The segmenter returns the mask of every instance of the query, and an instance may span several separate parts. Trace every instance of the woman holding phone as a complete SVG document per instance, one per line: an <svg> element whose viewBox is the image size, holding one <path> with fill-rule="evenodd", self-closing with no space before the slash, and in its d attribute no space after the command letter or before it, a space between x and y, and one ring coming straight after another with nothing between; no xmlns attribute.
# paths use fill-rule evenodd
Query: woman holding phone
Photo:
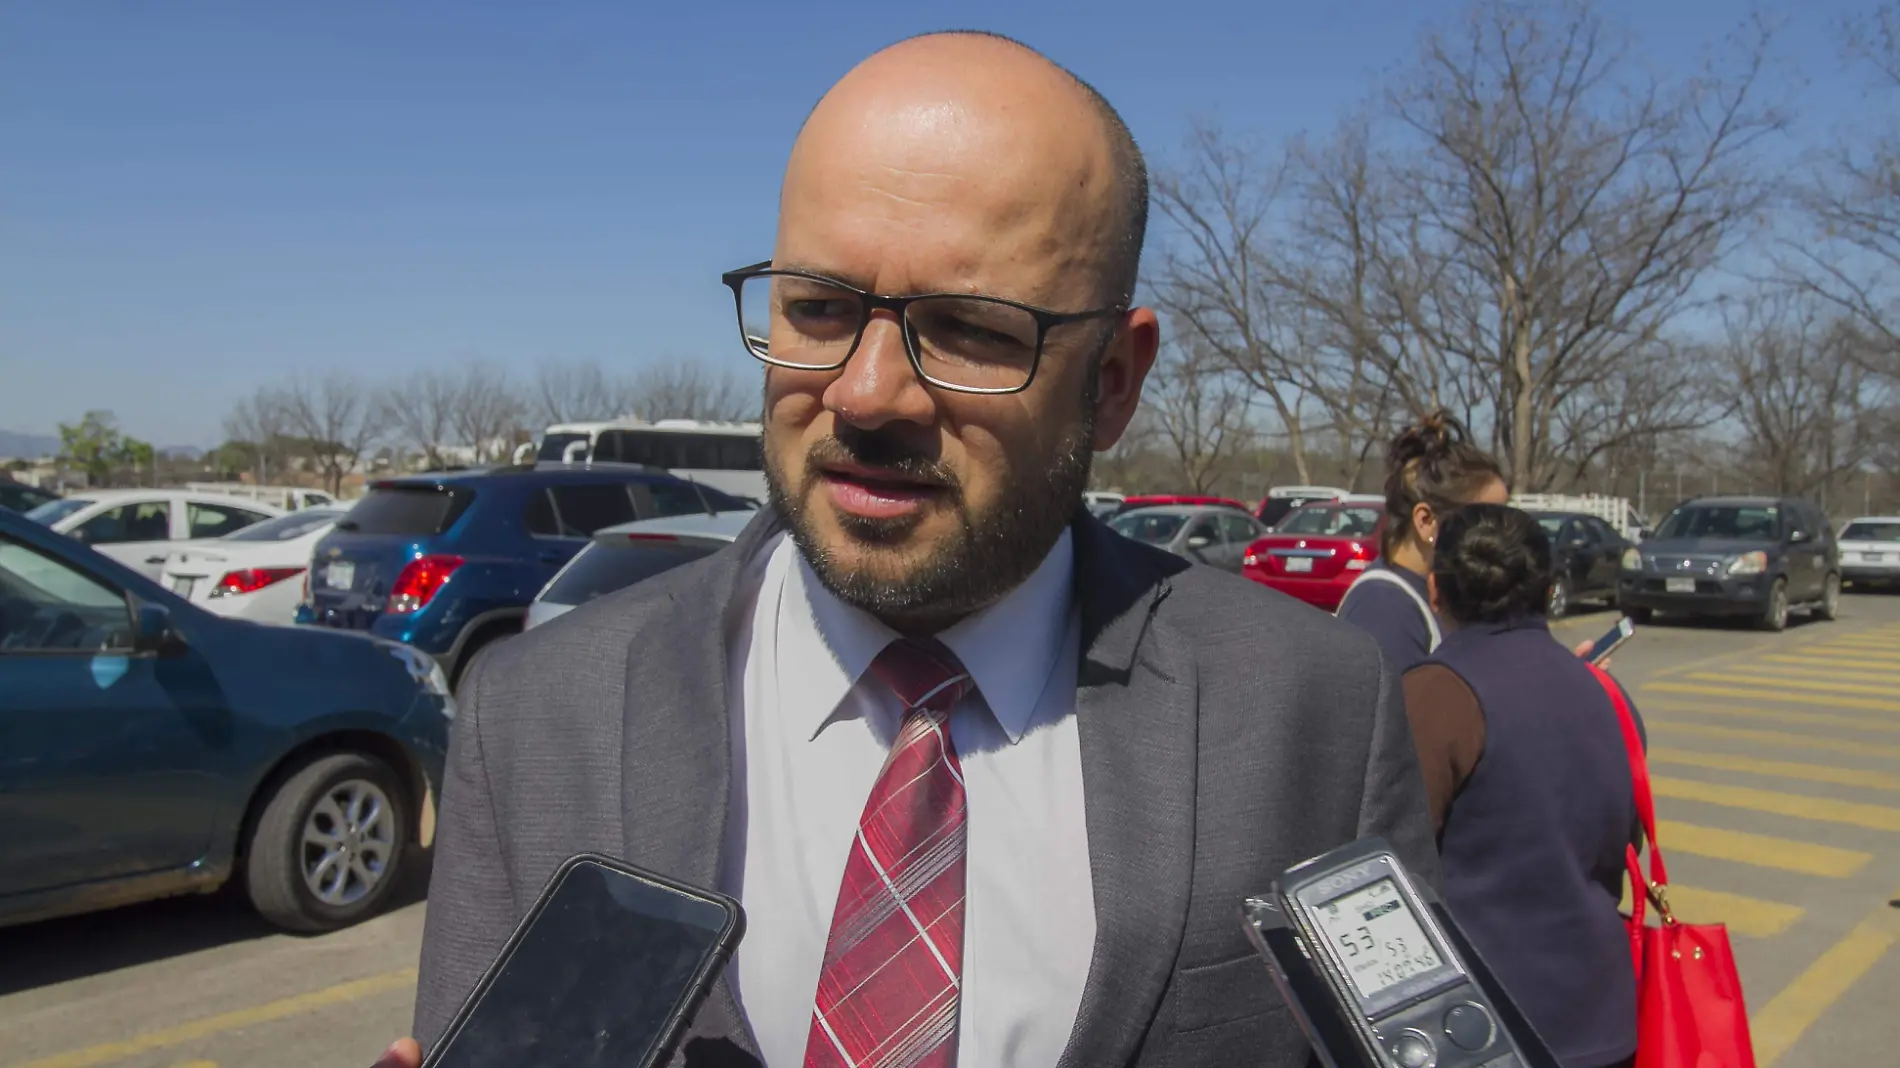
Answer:
<svg viewBox="0 0 1900 1068"><path fill-rule="evenodd" d="M1636 1045L1636 991L1628 934L1619 907L1625 874L1625 849L1639 834L1631 776L1618 714L1604 684L1575 653L1552 639L1543 609L1552 573L1549 540L1535 519L1513 507L1478 503L1440 518L1427 591L1448 628L1443 642L1429 659L1403 676L1405 701L1439 838L1447 907L1566 1068L1600 1068L1631 1063Z"/></svg>

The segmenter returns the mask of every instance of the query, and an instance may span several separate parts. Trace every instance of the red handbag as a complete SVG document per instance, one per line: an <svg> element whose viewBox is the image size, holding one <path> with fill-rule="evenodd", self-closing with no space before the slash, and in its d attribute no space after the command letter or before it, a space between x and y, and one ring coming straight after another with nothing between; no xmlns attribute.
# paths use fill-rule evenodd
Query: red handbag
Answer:
<svg viewBox="0 0 1900 1068"><path fill-rule="evenodd" d="M1645 879L1636 845L1629 845L1626 856L1633 904L1628 926L1638 990L1638 1068L1756 1068L1742 988L1725 925L1681 924L1670 910L1667 897L1668 877L1657 839L1655 813L1644 747L1626 698L1618 685L1600 668L1590 665L1618 712L1630 764L1636 807L1649 848L1649 873ZM1653 900L1660 915L1660 926L1646 925L1646 905Z"/></svg>

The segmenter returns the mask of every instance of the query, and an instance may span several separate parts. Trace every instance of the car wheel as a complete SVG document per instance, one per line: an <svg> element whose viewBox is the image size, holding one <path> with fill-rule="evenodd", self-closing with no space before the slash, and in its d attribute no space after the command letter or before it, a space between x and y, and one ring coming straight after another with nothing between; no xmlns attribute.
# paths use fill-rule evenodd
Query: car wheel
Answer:
<svg viewBox="0 0 1900 1068"><path fill-rule="evenodd" d="M1570 593L1568 579L1559 575L1550 584L1547 607L1547 616L1552 619L1562 619L1570 609Z"/></svg>
<svg viewBox="0 0 1900 1068"><path fill-rule="evenodd" d="M1825 580L1822 600L1813 613L1815 619L1825 621L1837 620L1842 587L1842 580L1838 574L1830 573Z"/></svg>
<svg viewBox="0 0 1900 1068"><path fill-rule="evenodd" d="M1784 631L1788 625L1789 609L1786 579L1777 579L1771 587L1764 610L1757 623L1760 629L1773 632Z"/></svg>
<svg viewBox="0 0 1900 1068"><path fill-rule="evenodd" d="M395 772L380 760L362 753L321 756L282 781L261 814L248 846L246 882L253 907L271 923L293 931L318 932L349 926L374 914L393 891L413 834L406 795Z"/></svg>

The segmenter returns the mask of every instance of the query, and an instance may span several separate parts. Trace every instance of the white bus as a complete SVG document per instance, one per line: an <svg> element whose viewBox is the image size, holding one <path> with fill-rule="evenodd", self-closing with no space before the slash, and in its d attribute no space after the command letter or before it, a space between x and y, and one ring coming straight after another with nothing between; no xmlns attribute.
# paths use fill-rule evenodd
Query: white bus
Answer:
<svg viewBox="0 0 1900 1068"><path fill-rule="evenodd" d="M767 496L761 453L761 425L757 423L666 419L650 423L628 420L553 425L547 428L532 458L541 463L613 462L636 463L661 468L719 490L762 503ZM526 446L517 457L525 459Z"/></svg>

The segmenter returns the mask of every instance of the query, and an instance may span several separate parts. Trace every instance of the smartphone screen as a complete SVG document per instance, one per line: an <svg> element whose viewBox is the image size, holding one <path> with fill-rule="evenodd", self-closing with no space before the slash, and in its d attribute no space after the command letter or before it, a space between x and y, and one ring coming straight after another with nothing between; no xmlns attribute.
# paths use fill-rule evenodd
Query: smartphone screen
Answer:
<svg viewBox="0 0 1900 1068"><path fill-rule="evenodd" d="M1592 663L1599 662L1632 636L1635 628L1628 617L1623 617L1605 634L1594 642L1586 658Z"/></svg>
<svg viewBox="0 0 1900 1068"><path fill-rule="evenodd" d="M660 1056L684 1014L710 986L738 938L744 920L735 903L592 859L578 858L562 868L426 1063L431 1068L529 1068L533 1066L641 1068Z"/></svg>

